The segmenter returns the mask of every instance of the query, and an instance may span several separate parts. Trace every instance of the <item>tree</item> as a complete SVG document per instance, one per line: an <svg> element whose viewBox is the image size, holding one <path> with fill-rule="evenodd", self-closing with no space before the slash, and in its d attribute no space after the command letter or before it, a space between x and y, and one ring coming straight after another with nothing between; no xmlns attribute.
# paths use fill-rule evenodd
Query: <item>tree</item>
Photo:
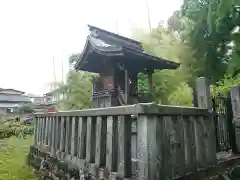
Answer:
<svg viewBox="0 0 240 180"><path fill-rule="evenodd" d="M196 61L197 67L197 76L204 76L208 78L212 84L217 82L223 78L226 73L233 73L236 69L239 64L239 55L238 51L239 47L239 39L237 34L233 36L233 32L239 25L239 0L228 0L230 1L222 0L185 0L183 5L181 9L181 18L184 26L181 30L182 39L189 44L189 45L194 51L194 57L198 60Z"/></svg>
<svg viewBox="0 0 240 180"><path fill-rule="evenodd" d="M70 69L67 75L66 82L67 83L57 83L57 93L62 94L64 94L63 99L58 103L57 108L63 110L68 110L89 108L91 107L92 83L92 79L94 76L93 74L84 72L76 72L73 68L73 67L77 60L79 56L79 54L74 54L69 57L69 63Z"/></svg>
<svg viewBox="0 0 240 180"><path fill-rule="evenodd" d="M194 69L189 62L194 61L194 57L192 55L191 49L185 44L181 40L178 33L174 30L170 28L158 27L157 29L153 29L151 33L146 32L139 30L134 32L134 38L142 42L143 44L144 50L148 53L161 58L179 62L181 63L181 67L176 70L156 70L153 76L154 98L157 103L162 102L160 103L167 104L172 104L171 100L174 98L169 98L174 91L179 91L179 86L183 87L183 86L187 89L193 80L194 79ZM139 89L146 89L147 83L146 77L140 74L139 79L140 83L139 84ZM179 100L179 104L187 105L186 102ZM175 97L175 102L177 101Z"/></svg>

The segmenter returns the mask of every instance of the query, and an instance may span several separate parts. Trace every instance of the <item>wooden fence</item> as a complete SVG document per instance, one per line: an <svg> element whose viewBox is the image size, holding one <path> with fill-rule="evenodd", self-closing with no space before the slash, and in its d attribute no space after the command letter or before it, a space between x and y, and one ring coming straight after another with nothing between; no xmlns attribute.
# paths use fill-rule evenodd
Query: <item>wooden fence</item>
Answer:
<svg viewBox="0 0 240 180"><path fill-rule="evenodd" d="M42 152L46 152L59 159L75 165L81 170L80 173L87 172L96 177L110 176L114 176L129 178L133 176L140 178L151 180L156 179L177 178L204 168L216 165L216 154L214 124L212 115L207 109L184 107L166 106L151 104L137 104L133 105L107 108L60 112L44 114L36 114L35 133L35 146Z"/></svg>

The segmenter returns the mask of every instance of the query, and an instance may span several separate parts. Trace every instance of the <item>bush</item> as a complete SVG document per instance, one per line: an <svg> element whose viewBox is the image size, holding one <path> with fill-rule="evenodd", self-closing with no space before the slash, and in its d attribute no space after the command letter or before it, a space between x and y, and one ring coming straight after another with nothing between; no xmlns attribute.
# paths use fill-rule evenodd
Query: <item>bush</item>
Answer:
<svg viewBox="0 0 240 180"><path fill-rule="evenodd" d="M21 121L15 120L7 120L9 121L4 121L0 123L0 139L9 137L14 136L21 137L25 137L27 135L32 135L34 131L32 125L25 125L20 122Z"/></svg>

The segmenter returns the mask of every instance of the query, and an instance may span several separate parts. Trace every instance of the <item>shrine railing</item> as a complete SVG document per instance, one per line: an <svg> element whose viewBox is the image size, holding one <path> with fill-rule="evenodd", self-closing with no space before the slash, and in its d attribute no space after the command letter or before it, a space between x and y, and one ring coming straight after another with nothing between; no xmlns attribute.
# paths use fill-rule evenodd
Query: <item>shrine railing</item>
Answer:
<svg viewBox="0 0 240 180"><path fill-rule="evenodd" d="M35 133L35 145L41 152L45 152L61 160L63 160L75 165L84 172L87 172L96 177L106 176L112 176L127 177L135 176L149 180L180 177L188 173L195 172L200 169L215 165L216 163L216 154L214 124L212 114L206 109L184 107L166 106L160 106L153 104L138 104L134 105L106 108L71 111L43 114L36 114Z"/></svg>

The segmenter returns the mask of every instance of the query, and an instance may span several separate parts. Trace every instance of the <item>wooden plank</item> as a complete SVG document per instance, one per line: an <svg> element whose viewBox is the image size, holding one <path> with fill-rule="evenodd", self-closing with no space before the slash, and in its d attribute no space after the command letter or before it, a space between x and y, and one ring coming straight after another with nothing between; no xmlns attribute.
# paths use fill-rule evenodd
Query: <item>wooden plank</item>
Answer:
<svg viewBox="0 0 240 180"><path fill-rule="evenodd" d="M153 115L145 116L143 115L138 117L137 126L137 141L138 147L137 146L138 153L138 157L139 173L138 175L140 179L146 179L150 180L163 178L163 174L161 174L162 170L162 159L161 144L163 136L162 121L157 116Z"/></svg>
<svg viewBox="0 0 240 180"><path fill-rule="evenodd" d="M52 143L52 117L48 117L48 146L51 147Z"/></svg>
<svg viewBox="0 0 240 180"><path fill-rule="evenodd" d="M66 118L66 129L65 144L65 150L66 154L67 154L71 153L69 151L70 147L69 149L70 139L71 141L70 136L71 136L69 132L70 130L70 118L68 115Z"/></svg>
<svg viewBox="0 0 240 180"><path fill-rule="evenodd" d="M170 116L168 121L169 131L167 132L170 140L170 154L171 160L170 158L171 171L171 175L168 177L172 178L176 178L181 176L184 175L185 168L184 147L183 142L184 144L183 137L183 129L180 116Z"/></svg>
<svg viewBox="0 0 240 180"><path fill-rule="evenodd" d="M161 174L162 168L162 163L161 165L162 159L162 144L161 144L163 136L162 121L157 116L153 115L145 116L146 115L142 115L138 117L137 126L137 145L138 145L137 149L138 153L137 155L139 163L138 164L138 171L139 169L138 175L140 179L146 179L150 180L163 178L163 174Z"/></svg>
<svg viewBox="0 0 240 180"><path fill-rule="evenodd" d="M43 140L40 140L44 143L45 143L45 139L46 127L46 117L43 117L42 120L42 135L41 139Z"/></svg>
<svg viewBox="0 0 240 180"><path fill-rule="evenodd" d="M56 151L58 151L60 147L60 135L61 137L60 128L60 117L56 117L55 122L56 120L55 129L55 140L56 138L55 143L55 147Z"/></svg>
<svg viewBox="0 0 240 180"><path fill-rule="evenodd" d="M105 165L106 161L106 141L107 141L106 137L107 131L107 120L105 116L101 117L99 116L97 117L96 130L96 150L95 159L95 163L98 167L101 166Z"/></svg>
<svg viewBox="0 0 240 180"><path fill-rule="evenodd" d="M43 119L45 118L41 117L40 120L40 128L41 126L40 131L40 142L43 143L43 134L44 136L43 132L43 128L44 130L43 125Z"/></svg>
<svg viewBox="0 0 240 180"><path fill-rule="evenodd" d="M79 133L78 140L79 148L78 152L79 150L79 156L82 160L83 159L86 157L86 146L87 130L87 118L85 117L79 117L78 131Z"/></svg>
<svg viewBox="0 0 240 180"><path fill-rule="evenodd" d="M75 132L76 134L75 127L76 121L76 117L72 117L72 121L71 130L72 128L71 133L72 131L71 138L71 155L74 156L75 152L74 153L75 149L75 145L77 145L75 141L76 137L75 139Z"/></svg>
<svg viewBox="0 0 240 180"><path fill-rule="evenodd" d="M205 151L206 149L204 141L204 127L202 127L202 125L198 116L191 117L194 119L194 132L196 144L196 153L197 167L200 168L204 168L206 159L206 151Z"/></svg>
<svg viewBox="0 0 240 180"><path fill-rule="evenodd" d="M44 144L47 144L48 142L47 138L48 136L47 135L48 131L47 127L48 129L48 123L47 125L48 122L47 120L48 118L49 117L45 117L44 122L44 130L45 128L44 133L44 137L43 135L44 141L43 139Z"/></svg>
<svg viewBox="0 0 240 180"><path fill-rule="evenodd" d="M186 168L185 159L184 142L184 131L183 120L183 116L177 116L175 120L174 127L176 134L176 136L177 144L175 144L176 152L176 158L177 164L176 162L177 167L176 168L176 172L175 176L177 177L184 176Z"/></svg>
<svg viewBox="0 0 240 180"><path fill-rule="evenodd" d="M88 117L87 120L87 136L86 153L86 161L90 163L93 163L95 159L95 153L96 149L95 151L96 143L96 117Z"/></svg>
<svg viewBox="0 0 240 180"><path fill-rule="evenodd" d="M40 140L40 118L39 117L35 117L37 126L36 132L37 130L37 145Z"/></svg>
<svg viewBox="0 0 240 180"><path fill-rule="evenodd" d="M38 137L37 130L38 128L37 117L34 117L34 146L38 145L37 144L38 139L37 135Z"/></svg>
<svg viewBox="0 0 240 180"><path fill-rule="evenodd" d="M60 129L60 134L61 132L60 137L60 151L63 152L65 151L65 126L64 128L65 124L65 117L61 117L60 122L61 120Z"/></svg>
<svg viewBox="0 0 240 180"><path fill-rule="evenodd" d="M117 149L118 141L118 135L117 137L118 127L117 129L118 125L117 116L108 116L107 119L107 137L106 152L107 150L106 157L106 168L107 168L109 172L116 172L117 170L117 153L118 147Z"/></svg>
<svg viewBox="0 0 240 180"><path fill-rule="evenodd" d="M50 117L46 117L46 145L50 145L50 134L49 136L50 132Z"/></svg>
<svg viewBox="0 0 240 180"><path fill-rule="evenodd" d="M78 120L78 138L77 136L78 140L77 138L78 143L76 144L78 144L77 149L77 156L80 160L81 156L81 145L82 147L81 143L82 145L81 141L82 135L82 130L83 118L82 117L78 117L77 122Z"/></svg>
<svg viewBox="0 0 240 180"><path fill-rule="evenodd" d="M185 164L186 168L185 172L193 172L196 168L196 146L194 132L194 119L193 119L188 116L184 116L182 122L183 120L183 128L184 138L185 156Z"/></svg>
<svg viewBox="0 0 240 180"><path fill-rule="evenodd" d="M56 136L55 138L56 124L56 117L52 117L51 120L51 128L52 126L51 131L51 151L52 155L55 155L56 151L55 144L55 140Z"/></svg>
<svg viewBox="0 0 240 180"><path fill-rule="evenodd" d="M204 143L203 141L205 149L205 151L204 149L206 159L205 160L205 165L207 166L211 166L216 164L216 148L215 144L216 144L214 140L215 139L214 126L213 119L210 118L212 117L206 117L200 116L199 119L199 123L200 121L202 128L203 126L203 133L204 139L203 137Z"/></svg>
<svg viewBox="0 0 240 180"><path fill-rule="evenodd" d="M157 105L153 103L145 103L141 104L137 104L124 106L112 107L100 109L97 108L95 109L76 110L72 111L65 111L53 113L38 113L34 115L42 117L47 116L65 116L65 117L69 116L73 117L74 116L88 117L89 116L108 116L123 115L144 114L148 114L169 115L183 115L181 114L188 115L202 115L207 116L205 115L212 114L207 110L208 109L187 107L175 106Z"/></svg>
<svg viewBox="0 0 240 180"><path fill-rule="evenodd" d="M118 174L119 172L120 176L127 177L131 177L132 173L132 167L131 169L132 164L131 159L131 116L118 116Z"/></svg>

